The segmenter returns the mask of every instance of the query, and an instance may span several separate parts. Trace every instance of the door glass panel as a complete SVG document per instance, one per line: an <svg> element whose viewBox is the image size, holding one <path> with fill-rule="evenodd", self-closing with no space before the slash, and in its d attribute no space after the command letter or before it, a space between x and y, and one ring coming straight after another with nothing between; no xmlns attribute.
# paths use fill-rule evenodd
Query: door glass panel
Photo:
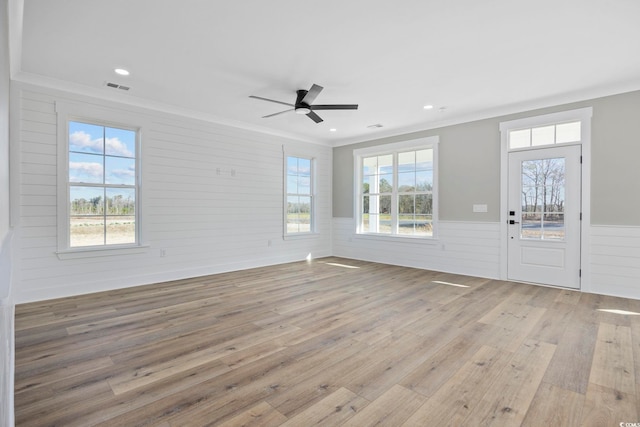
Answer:
<svg viewBox="0 0 640 427"><path fill-rule="evenodd" d="M520 239L546 240L564 240L565 236L564 218L565 204L565 158L550 158L523 161L521 167L521 184L522 206L520 226Z"/></svg>

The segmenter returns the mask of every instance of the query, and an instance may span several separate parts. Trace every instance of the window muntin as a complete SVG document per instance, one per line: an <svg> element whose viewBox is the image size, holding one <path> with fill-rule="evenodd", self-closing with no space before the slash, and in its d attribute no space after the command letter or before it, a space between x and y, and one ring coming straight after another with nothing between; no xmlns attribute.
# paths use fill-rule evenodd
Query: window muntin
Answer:
<svg viewBox="0 0 640 427"><path fill-rule="evenodd" d="M359 177L358 196L358 234L375 234L420 237L434 237L434 168L435 150L433 146L423 146L415 148L398 147L395 151L378 153L364 154L357 156Z"/></svg>
<svg viewBox="0 0 640 427"><path fill-rule="evenodd" d="M313 233L314 217L313 166L313 159L293 156L286 156L286 196L285 219L285 233L289 235L294 234Z"/></svg>
<svg viewBox="0 0 640 427"><path fill-rule="evenodd" d="M95 247L114 245L129 245L138 243L137 210L138 191L137 178L137 158L138 134L136 130L103 125L90 122L70 120L68 124L68 174L67 178L69 199L68 224L68 248Z"/></svg>

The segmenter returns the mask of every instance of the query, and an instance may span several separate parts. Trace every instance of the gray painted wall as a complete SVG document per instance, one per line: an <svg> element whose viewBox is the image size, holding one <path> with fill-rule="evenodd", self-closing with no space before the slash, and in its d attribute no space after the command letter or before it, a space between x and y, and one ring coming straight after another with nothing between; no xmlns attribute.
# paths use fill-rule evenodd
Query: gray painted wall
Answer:
<svg viewBox="0 0 640 427"><path fill-rule="evenodd" d="M353 218L353 153L354 149L434 135L440 135L439 169L439 219L450 221L480 221L499 222L500 182L500 122L589 106L593 107L592 130L591 223L603 225L640 225L640 110L640 91L627 93L456 125L333 148L333 161L334 178L333 185L333 217ZM472 204L488 204L487 214L472 213Z"/></svg>

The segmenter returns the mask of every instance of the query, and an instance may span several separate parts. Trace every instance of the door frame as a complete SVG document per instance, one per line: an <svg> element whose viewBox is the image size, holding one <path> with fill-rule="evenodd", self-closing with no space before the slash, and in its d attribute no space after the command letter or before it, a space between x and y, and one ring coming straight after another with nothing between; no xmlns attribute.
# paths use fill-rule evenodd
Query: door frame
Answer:
<svg viewBox="0 0 640 427"><path fill-rule="evenodd" d="M589 293L591 289L590 258L590 222L591 166L591 127L592 107L583 108L501 122L500 127L501 148L500 199L500 280L507 280L508 256L508 177L509 131L573 121L581 121L581 141L570 143L574 145L579 143L582 147L581 207L582 219L580 226L581 237L580 250L580 263L581 277L579 290Z"/></svg>

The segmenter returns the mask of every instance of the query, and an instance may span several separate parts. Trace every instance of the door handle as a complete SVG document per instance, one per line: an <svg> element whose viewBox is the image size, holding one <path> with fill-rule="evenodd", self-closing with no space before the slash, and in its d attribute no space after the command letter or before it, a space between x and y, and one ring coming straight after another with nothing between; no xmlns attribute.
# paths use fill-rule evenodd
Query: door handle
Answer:
<svg viewBox="0 0 640 427"><path fill-rule="evenodd" d="M514 220L509 220L509 223L510 225L519 224L519 222Z"/></svg>

